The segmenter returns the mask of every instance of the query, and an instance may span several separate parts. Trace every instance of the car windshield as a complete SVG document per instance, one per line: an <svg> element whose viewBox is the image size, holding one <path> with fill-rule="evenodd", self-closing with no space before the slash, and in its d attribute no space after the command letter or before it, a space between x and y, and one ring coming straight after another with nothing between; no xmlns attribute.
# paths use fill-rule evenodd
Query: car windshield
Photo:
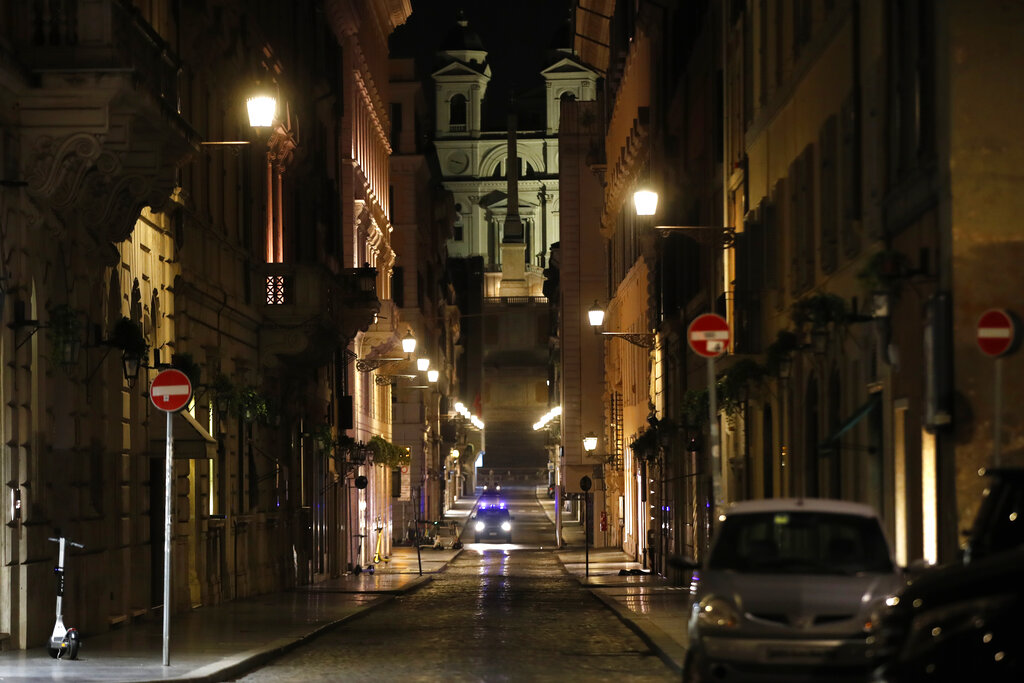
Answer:
<svg viewBox="0 0 1024 683"><path fill-rule="evenodd" d="M892 572L893 567L887 544L876 520L862 516L833 513L779 511L751 514L736 514L727 516L720 528L708 565L710 569L755 573L788 574L855 574L863 572Z"/></svg>

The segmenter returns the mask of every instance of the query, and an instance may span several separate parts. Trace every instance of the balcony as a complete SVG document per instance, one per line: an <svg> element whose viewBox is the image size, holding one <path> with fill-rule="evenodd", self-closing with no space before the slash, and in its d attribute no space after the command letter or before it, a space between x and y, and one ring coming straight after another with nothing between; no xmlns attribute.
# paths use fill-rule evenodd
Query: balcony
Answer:
<svg viewBox="0 0 1024 683"><path fill-rule="evenodd" d="M264 264L259 284L263 288L256 295L265 320L262 343L265 362L271 365L284 358L320 365L326 363L339 345L343 345L370 326L382 306L376 294L377 271L373 268L344 269L341 273L335 273L321 264Z"/></svg>
<svg viewBox="0 0 1024 683"><path fill-rule="evenodd" d="M22 77L15 94L23 133L25 178L30 195L62 216L83 226L99 244L122 242L131 232L142 207L163 208L171 198L177 165L198 149L198 136L179 115L177 75L181 66L169 45L146 23L130 3L119 0L42 0L11 3L0 27L0 52L8 52L7 61Z"/></svg>

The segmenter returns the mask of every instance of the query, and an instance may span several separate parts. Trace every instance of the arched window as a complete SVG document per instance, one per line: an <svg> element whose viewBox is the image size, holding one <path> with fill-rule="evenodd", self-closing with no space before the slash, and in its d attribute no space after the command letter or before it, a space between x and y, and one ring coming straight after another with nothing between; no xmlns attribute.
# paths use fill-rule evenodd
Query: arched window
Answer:
<svg viewBox="0 0 1024 683"><path fill-rule="evenodd" d="M560 101L564 102L575 101L576 99L575 94L569 91L564 91L560 97Z"/></svg>
<svg viewBox="0 0 1024 683"><path fill-rule="evenodd" d="M454 94L449 102L449 122L452 130L464 130L467 122L467 100L462 94Z"/></svg>

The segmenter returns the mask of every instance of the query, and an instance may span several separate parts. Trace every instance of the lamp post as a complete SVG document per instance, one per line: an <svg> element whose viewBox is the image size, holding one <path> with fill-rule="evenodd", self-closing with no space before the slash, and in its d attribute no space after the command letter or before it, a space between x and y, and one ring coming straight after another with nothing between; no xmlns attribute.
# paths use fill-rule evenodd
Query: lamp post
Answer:
<svg viewBox="0 0 1024 683"><path fill-rule="evenodd" d="M605 316L605 312L599 305L596 300L593 305L588 311L588 320L595 334L597 334L607 337L616 337L621 338L632 344L649 350L653 350L655 346L656 335L651 333L611 332L601 330Z"/></svg>

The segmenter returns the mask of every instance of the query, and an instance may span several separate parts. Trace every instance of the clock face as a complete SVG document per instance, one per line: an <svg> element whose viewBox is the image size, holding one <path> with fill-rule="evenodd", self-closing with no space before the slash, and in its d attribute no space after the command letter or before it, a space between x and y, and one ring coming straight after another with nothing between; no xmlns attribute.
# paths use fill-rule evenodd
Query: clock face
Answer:
<svg viewBox="0 0 1024 683"><path fill-rule="evenodd" d="M468 168L469 162L467 155L462 152L454 152L449 155L447 163L447 170L449 174L461 174Z"/></svg>

